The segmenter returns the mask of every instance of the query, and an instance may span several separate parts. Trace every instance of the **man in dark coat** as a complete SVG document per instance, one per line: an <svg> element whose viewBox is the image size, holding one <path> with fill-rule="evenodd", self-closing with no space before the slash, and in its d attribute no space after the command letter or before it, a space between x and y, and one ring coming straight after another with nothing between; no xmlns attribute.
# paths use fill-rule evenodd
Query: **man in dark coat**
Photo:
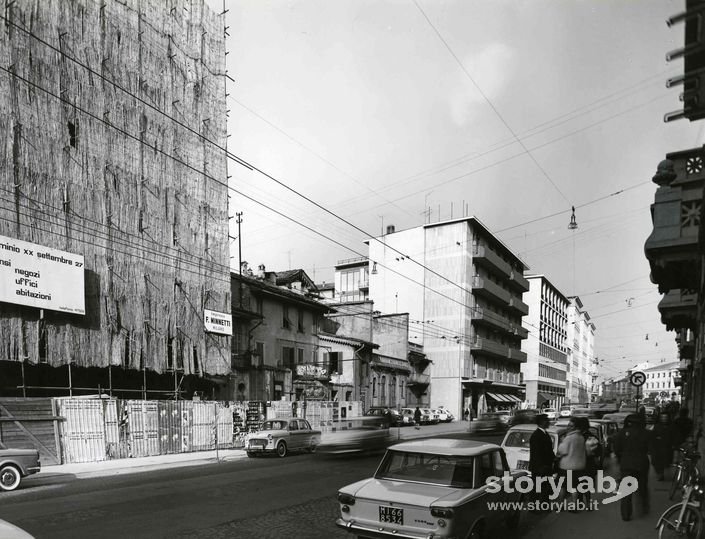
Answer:
<svg viewBox="0 0 705 539"><path fill-rule="evenodd" d="M535 485L541 485L541 490L538 494L538 501L543 502L548 502L550 488L547 481L538 482L538 478L552 476L555 457L553 449L553 441L547 431L549 424L549 420L547 414L538 414L536 418L537 428L532 434L529 441L530 454L529 463L529 470L532 474L535 480Z"/></svg>
<svg viewBox="0 0 705 539"><path fill-rule="evenodd" d="M621 477L632 476L638 481L637 493L641 499L642 510L645 514L649 512L648 474L650 465L649 456L649 451L653 447L651 431L646 430L644 418L638 414L631 414L625 418L624 428L615 435L614 442L614 451L620 466ZM632 494L621 499L623 520L630 520L632 515Z"/></svg>

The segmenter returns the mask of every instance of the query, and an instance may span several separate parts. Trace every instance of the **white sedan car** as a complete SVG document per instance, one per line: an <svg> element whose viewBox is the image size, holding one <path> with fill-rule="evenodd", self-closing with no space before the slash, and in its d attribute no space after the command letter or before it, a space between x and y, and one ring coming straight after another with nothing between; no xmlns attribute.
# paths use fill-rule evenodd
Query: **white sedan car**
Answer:
<svg viewBox="0 0 705 539"><path fill-rule="evenodd" d="M542 410L543 414L547 415L548 419L551 420L556 420L558 417L558 411L554 408L546 408Z"/></svg>
<svg viewBox="0 0 705 539"><path fill-rule="evenodd" d="M538 426L530 424L523 424L512 427L508 430L501 445L505 453L510 470L529 470L530 445L529 444L531 435L535 432ZM546 429L553 443L553 450L555 455L560 442L567 432L567 427L562 427L553 426Z"/></svg>
<svg viewBox="0 0 705 539"><path fill-rule="evenodd" d="M268 453L275 454L279 457L284 457L291 451L305 451L314 452L321 442L321 431L313 429L307 420L294 418L268 420L263 423L261 429L257 432L249 434L245 442L245 449L248 457L253 457Z"/></svg>
<svg viewBox="0 0 705 539"><path fill-rule="evenodd" d="M511 483L528 472L520 471L510 472L503 450L495 444L455 439L428 439L400 443L388 449L373 477L345 486L339 490L340 517L336 522L337 526L358 537L373 538L437 539L450 538L503 537L508 536L503 529L492 535L488 531L499 526L517 527L521 508L508 504L500 508L490 508L491 502L518 502L522 495L515 489L499 489L505 471Z"/></svg>

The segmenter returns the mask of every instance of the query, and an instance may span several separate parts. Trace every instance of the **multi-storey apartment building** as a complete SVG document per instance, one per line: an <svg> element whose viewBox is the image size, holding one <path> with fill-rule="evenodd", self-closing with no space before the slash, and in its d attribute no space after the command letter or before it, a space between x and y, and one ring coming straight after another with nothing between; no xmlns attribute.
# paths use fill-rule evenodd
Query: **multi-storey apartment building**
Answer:
<svg viewBox="0 0 705 539"><path fill-rule="evenodd" d="M97 392L99 388L114 395L137 397L189 397L196 389L210 395L230 372L230 297L226 139L224 20L200 0L175 0L166 9L162 2L79 2L59 0L52 2L17 2L7 5L0 43L8 70L0 75L0 122L6 151L0 152L0 345L0 378L3 392L33 395L34 386L50 386L42 393L65 395Z"/></svg>
<svg viewBox="0 0 705 539"><path fill-rule="evenodd" d="M422 344L424 352L431 363L428 368L430 406L445 406L460 418L466 408L503 403L510 404L523 400L519 366L526 361L526 353L520 350L521 342L529 334L522 326L522 319L529 311L521 296L530 287L523 275L526 265L498 239L476 217L468 217L425 225L397 232L390 226L387 234L369 241L370 295L377 309L383 312L409 313L411 342Z"/></svg>
<svg viewBox="0 0 705 539"><path fill-rule="evenodd" d="M586 403L590 401L592 390L592 378L594 367L594 353L595 325L591 322L589 314L583 307L582 302L578 296L569 297L570 303L567 309L568 314L567 339L567 401L573 403Z"/></svg>
<svg viewBox="0 0 705 539"><path fill-rule="evenodd" d="M567 311L570 301L543 275L527 275L530 287L525 299L529 307L529 315L523 320L530 337L522 342L522 349L527 355L527 362L520 367L526 389L526 400L529 405L536 406L550 405L557 408L565 401L567 381L567 328L568 324Z"/></svg>

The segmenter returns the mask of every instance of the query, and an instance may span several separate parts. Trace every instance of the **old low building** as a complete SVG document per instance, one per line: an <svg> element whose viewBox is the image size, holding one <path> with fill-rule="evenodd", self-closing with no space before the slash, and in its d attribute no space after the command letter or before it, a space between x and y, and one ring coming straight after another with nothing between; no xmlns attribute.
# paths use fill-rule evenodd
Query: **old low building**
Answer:
<svg viewBox="0 0 705 539"><path fill-rule="evenodd" d="M257 274L252 273L244 262L242 274L232 273L232 305L233 325L232 370L228 387L228 398L235 400L289 400L294 401L306 399L331 400L331 373L328 367L321 363L321 345L319 334L322 317L333 309L317 300L319 292L303 270L280 272L266 272L264 266L260 266Z"/></svg>

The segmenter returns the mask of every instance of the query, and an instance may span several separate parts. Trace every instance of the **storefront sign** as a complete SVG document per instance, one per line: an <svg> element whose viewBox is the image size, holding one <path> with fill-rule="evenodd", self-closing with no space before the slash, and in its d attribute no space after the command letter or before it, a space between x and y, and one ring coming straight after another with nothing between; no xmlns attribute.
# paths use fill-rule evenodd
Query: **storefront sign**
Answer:
<svg viewBox="0 0 705 539"><path fill-rule="evenodd" d="M0 301L43 309L85 315L84 275L85 269L83 256L3 236L0 236Z"/></svg>
<svg viewBox="0 0 705 539"><path fill-rule="evenodd" d="M301 365L296 365L296 372L297 378L302 379L323 379L327 380L329 377L327 368L316 365L310 364L303 364Z"/></svg>
<svg viewBox="0 0 705 539"><path fill-rule="evenodd" d="M205 330L209 332L232 336L232 316L229 314L208 310L204 310L204 320Z"/></svg>

